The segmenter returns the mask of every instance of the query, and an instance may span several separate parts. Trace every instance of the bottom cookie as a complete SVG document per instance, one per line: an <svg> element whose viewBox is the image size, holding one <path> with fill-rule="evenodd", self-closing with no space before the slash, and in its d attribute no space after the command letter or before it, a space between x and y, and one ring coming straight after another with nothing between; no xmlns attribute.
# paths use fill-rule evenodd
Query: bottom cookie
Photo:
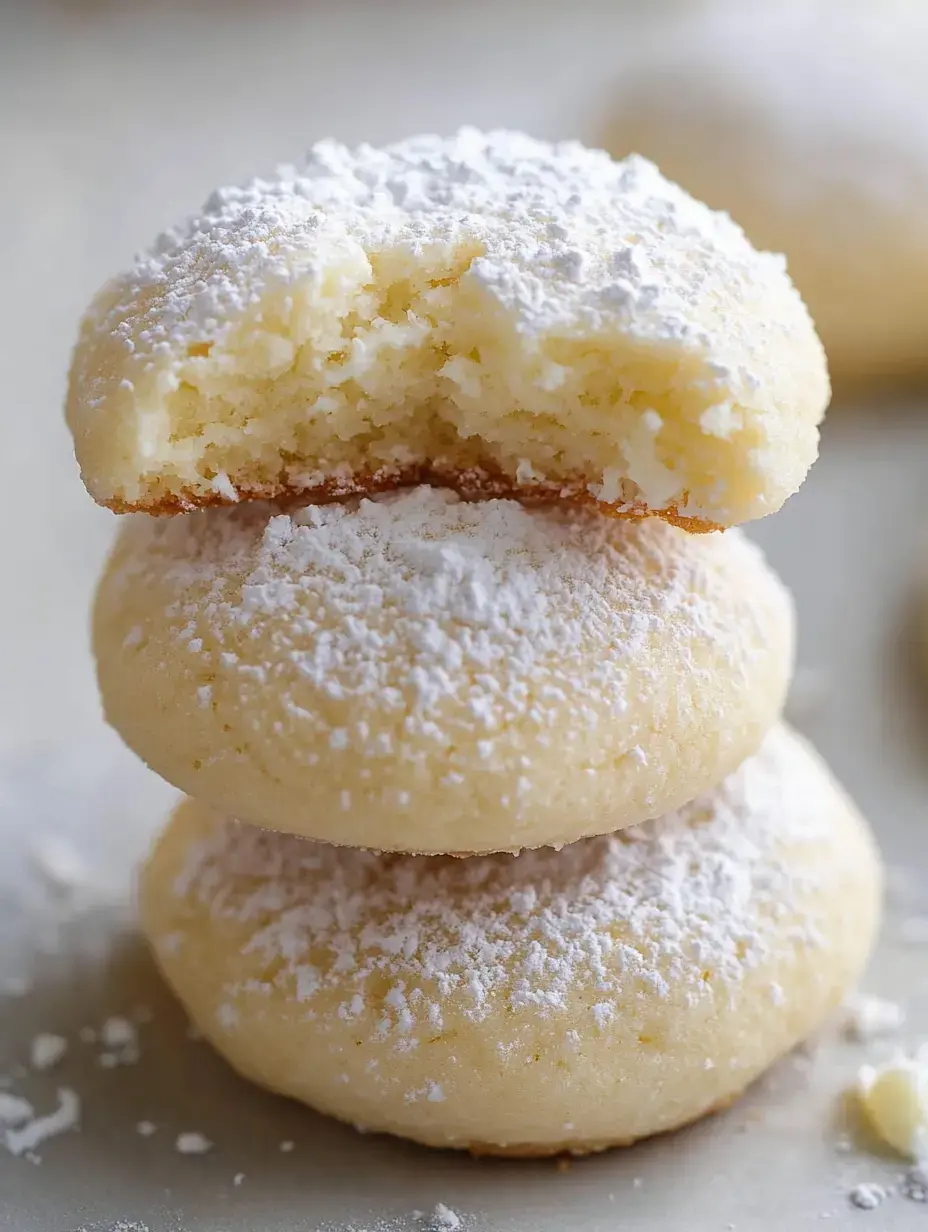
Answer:
<svg viewBox="0 0 928 1232"><path fill-rule="evenodd" d="M717 790L675 813L632 829L554 849L463 859L372 854L265 831L219 817L189 799L179 807L141 874L141 915L161 968L200 1028L238 1071L260 1084L372 1131L399 1134L430 1145L526 1157L598 1150L676 1128L730 1102L768 1066L817 1027L860 975L879 923L880 863L868 829L812 750L783 726Z"/></svg>

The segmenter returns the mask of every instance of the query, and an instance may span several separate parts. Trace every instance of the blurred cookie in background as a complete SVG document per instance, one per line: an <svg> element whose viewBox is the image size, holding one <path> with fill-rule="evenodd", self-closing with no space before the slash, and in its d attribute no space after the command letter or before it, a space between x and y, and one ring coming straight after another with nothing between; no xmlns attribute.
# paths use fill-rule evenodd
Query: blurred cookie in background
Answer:
<svg viewBox="0 0 928 1232"><path fill-rule="evenodd" d="M928 7L913 0L868 3L863 0L790 0L778 6L748 6L722 0L666 20L626 50L619 77L619 96L603 139L616 156L635 151L657 162L662 172L714 207L728 210L758 246L786 253L791 274L810 307L838 385L889 377L910 377L928 369L928 87L923 50L928 39Z"/></svg>

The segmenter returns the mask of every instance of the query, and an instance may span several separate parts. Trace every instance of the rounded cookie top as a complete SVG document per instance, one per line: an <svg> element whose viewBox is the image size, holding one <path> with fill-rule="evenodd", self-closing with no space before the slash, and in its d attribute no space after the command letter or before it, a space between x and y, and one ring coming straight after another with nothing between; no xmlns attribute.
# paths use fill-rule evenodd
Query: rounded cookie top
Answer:
<svg viewBox="0 0 928 1232"><path fill-rule="evenodd" d="M477 1021L500 1009L500 997L513 1012L532 1004L541 1015L562 1012L572 994L593 986L604 1003L585 1005L588 1031L610 1015L613 1004L640 993L658 999L713 999L722 985L738 986L750 971L819 942L821 892L839 871L794 853L830 847L837 815L848 807L819 761L787 728L776 728L759 751L712 792L663 817L613 835L587 839L563 847L469 858L389 855L319 844L215 817L193 805L186 808L206 832L190 848L170 887L176 898L254 931L247 943L310 1008L316 993L333 986L346 997L344 1008L375 985L385 1032L401 1035L440 1021L443 1001L455 1003ZM851 865L859 855L850 847L840 855ZM410 1002L402 993L418 989Z"/></svg>
<svg viewBox="0 0 928 1232"><path fill-rule="evenodd" d="M928 95L923 50L928 38L928 7L909 0L782 0L776 5L717 0L661 23L655 36L617 53L617 100L603 137L616 155L633 150L656 160L665 172L714 207L730 211L755 243L786 253L790 272L811 311L835 374L840 380L924 369L926 344L928 243Z"/></svg>
<svg viewBox="0 0 928 1232"><path fill-rule="evenodd" d="M928 179L928 92L923 71L923 46L928 33L928 12L919 0L784 0L776 5L746 6L734 0L715 0L680 19L680 15L658 26L657 36L620 59L619 90L621 100L612 145L623 145L623 124L631 119L633 139L637 134L637 119L649 114L677 127L678 141L696 140L718 159L717 173L736 150L743 161L743 174L763 175L763 189L784 209L805 210L832 187L886 210Z"/></svg>
<svg viewBox="0 0 928 1232"><path fill-rule="evenodd" d="M97 596L94 638L106 714L133 748L176 786L246 820L336 842L389 849L439 851L510 849L572 839L637 822L693 797L752 752L781 705L792 662L792 612L789 596L755 548L736 531L696 537L655 519L633 524L586 510L526 508L514 501L465 502L446 490L421 488L368 500L281 512L258 503L167 519L133 518L119 539Z"/></svg>
<svg viewBox="0 0 928 1232"><path fill-rule="evenodd" d="M213 193L202 212L167 234L100 293L85 319L72 366L68 411L86 483L96 498L117 508L170 508L316 489L362 490L423 467L443 476L485 475L507 490L533 487L725 525L771 511L799 484L813 458L828 386L824 362L811 322L778 257L755 251L732 221L695 201L639 157L620 162L575 143L551 145L520 134L464 129L450 139L423 135L383 149L319 143L301 165L282 167L274 176Z"/></svg>
<svg viewBox="0 0 928 1232"><path fill-rule="evenodd" d="M162 968L200 1027L246 1076L347 1120L443 1146L470 1146L528 1154L594 1149L672 1128L729 1101L763 1069L820 1024L858 975L872 941L879 913L879 864L866 827L809 748L786 730L774 729L758 754L714 790L676 812L619 834L533 852L466 859L385 856L319 845L225 820L191 799L180 805L142 875L141 916Z"/></svg>

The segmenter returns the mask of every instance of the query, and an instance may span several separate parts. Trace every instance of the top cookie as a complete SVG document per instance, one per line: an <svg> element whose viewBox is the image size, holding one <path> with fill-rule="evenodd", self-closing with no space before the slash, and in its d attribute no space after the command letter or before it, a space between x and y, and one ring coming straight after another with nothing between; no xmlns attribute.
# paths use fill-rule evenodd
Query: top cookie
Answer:
<svg viewBox="0 0 928 1232"><path fill-rule="evenodd" d="M319 143L300 167L284 166L272 177L214 193L201 213L158 239L153 248L101 291L84 319L71 370L67 412L85 482L95 499L119 511L165 512L250 498L323 498L429 480L472 494L503 494L596 503L630 514L657 513L695 529L736 524L774 511L799 486L816 455L819 423L830 394L824 356L810 319L778 256L756 252L735 224L692 199L639 157L618 162L574 143L550 145L516 133L463 130L451 139L422 136L382 149Z"/></svg>

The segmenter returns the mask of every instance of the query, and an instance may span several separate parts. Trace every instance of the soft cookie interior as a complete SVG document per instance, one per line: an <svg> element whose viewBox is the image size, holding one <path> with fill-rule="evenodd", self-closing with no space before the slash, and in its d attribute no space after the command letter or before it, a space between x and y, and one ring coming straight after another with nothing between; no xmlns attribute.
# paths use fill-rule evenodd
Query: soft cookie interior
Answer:
<svg viewBox="0 0 928 1232"><path fill-rule="evenodd" d="M732 222L694 201L639 158L620 163L576 145L552 147L517 135L464 133L449 141L424 137L383 151L324 145L274 179L216 194L200 215L169 235L99 296L86 318L72 369L68 413L85 479L97 499L119 510L166 511L251 497L332 496L431 480L470 493L593 501L631 515L654 512L701 530L770 513L800 484L816 452L817 426L827 400L827 375L813 327L778 258L755 252Z"/></svg>

